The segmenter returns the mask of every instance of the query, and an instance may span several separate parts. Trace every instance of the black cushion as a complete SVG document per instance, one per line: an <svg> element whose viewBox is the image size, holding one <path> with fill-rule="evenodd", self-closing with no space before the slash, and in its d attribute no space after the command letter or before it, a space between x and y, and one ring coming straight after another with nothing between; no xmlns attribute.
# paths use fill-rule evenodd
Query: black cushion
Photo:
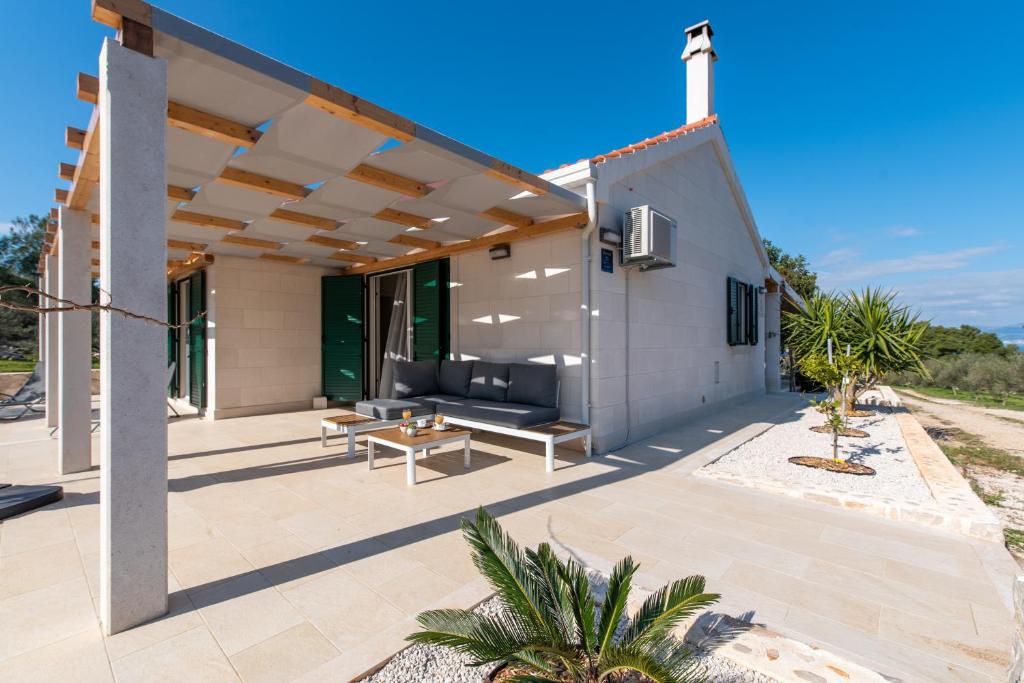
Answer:
<svg viewBox="0 0 1024 683"><path fill-rule="evenodd" d="M0 520L15 516L58 501L63 498L63 490L61 486L41 485L13 485L4 487L0 492Z"/></svg>
<svg viewBox="0 0 1024 683"><path fill-rule="evenodd" d="M554 408L558 408L557 383L556 369L554 365L524 364L510 364L509 370L507 400L510 402Z"/></svg>
<svg viewBox="0 0 1024 683"><path fill-rule="evenodd" d="M394 398L401 399L409 397L426 395L438 393L437 366L436 361L395 361L393 365L394 389Z"/></svg>
<svg viewBox="0 0 1024 683"><path fill-rule="evenodd" d="M515 429L521 429L557 421L560 417L559 409L532 405L491 401L469 398L438 405L437 409L442 415L473 420Z"/></svg>
<svg viewBox="0 0 1024 683"><path fill-rule="evenodd" d="M433 415L434 409L432 405L409 400L391 399L375 399L371 400L360 401L355 404L355 413L384 420L393 420L402 418L402 413L406 410L410 410L413 416Z"/></svg>
<svg viewBox="0 0 1024 683"><path fill-rule="evenodd" d="M438 386L441 394L464 397L468 395L473 365L473 361L455 361L446 359L441 361Z"/></svg>
<svg viewBox="0 0 1024 683"><path fill-rule="evenodd" d="M508 364L479 361L473 361L472 375L467 397L492 401L505 401L507 397L508 371Z"/></svg>

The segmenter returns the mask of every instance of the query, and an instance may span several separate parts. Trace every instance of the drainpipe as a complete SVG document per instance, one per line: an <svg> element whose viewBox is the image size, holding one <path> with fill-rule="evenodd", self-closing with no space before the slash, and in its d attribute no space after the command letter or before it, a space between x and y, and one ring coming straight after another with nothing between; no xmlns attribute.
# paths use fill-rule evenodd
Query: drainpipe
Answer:
<svg viewBox="0 0 1024 683"><path fill-rule="evenodd" d="M597 224L598 216L596 193L596 181L590 178L586 183L586 194L588 222L581 234L581 255L582 271L581 304L581 421L585 424L590 425L591 339L591 263L592 259L590 237Z"/></svg>

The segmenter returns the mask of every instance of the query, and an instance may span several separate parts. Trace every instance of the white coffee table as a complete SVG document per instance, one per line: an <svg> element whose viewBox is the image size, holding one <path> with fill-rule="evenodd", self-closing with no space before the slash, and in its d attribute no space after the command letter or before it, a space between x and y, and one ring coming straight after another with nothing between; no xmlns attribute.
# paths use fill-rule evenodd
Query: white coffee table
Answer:
<svg viewBox="0 0 1024 683"><path fill-rule="evenodd" d="M471 447L470 431L451 427L446 430L421 429L416 437L408 437L396 427L367 433L368 459L368 469L374 469L374 450L375 444L385 445L405 452L407 485L416 485L415 456L416 451L423 451L425 457L430 455L430 449L462 441L464 449L464 468L470 468Z"/></svg>

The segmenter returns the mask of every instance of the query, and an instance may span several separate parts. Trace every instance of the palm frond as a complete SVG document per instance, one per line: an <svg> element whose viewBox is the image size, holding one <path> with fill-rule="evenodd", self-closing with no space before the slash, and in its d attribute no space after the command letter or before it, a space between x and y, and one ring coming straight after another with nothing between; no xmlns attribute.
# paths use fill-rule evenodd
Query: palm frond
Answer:
<svg viewBox="0 0 1024 683"><path fill-rule="evenodd" d="M704 576L694 575L664 586L650 595L630 621L621 642L625 645L633 643L654 640L664 637L680 622L700 610L716 602L720 596L713 593L704 593L705 581Z"/></svg>
<svg viewBox="0 0 1024 683"><path fill-rule="evenodd" d="M612 674L627 671L635 671L658 683L696 683L704 681L703 668L694 657L691 649L685 645L671 639L666 638L652 641L643 644L635 643L631 645L613 647L608 653L607 659L602 661L599 671L599 681L606 681Z"/></svg>
<svg viewBox="0 0 1024 683"><path fill-rule="evenodd" d="M560 574L562 563L547 543L543 543L535 550L529 549L525 550L526 562L536 585L538 586L543 605L543 613L549 615L550 625L563 641L569 642L573 635L573 620L570 600Z"/></svg>
<svg viewBox="0 0 1024 683"><path fill-rule="evenodd" d="M474 564L495 591L506 612L514 619L523 620L539 631L550 630L552 615L546 613L540 587L536 583L527 566L523 552L511 537L505 533L495 519L480 506L475 521L462 520L463 535L472 548Z"/></svg>
<svg viewBox="0 0 1024 683"><path fill-rule="evenodd" d="M595 620L596 607L589 581L584 568L579 562L571 559L559 567L560 576L566 587L575 626L575 641L581 650L580 654L590 659L596 654L596 643Z"/></svg>
<svg viewBox="0 0 1024 683"><path fill-rule="evenodd" d="M638 568L631 556L627 556L616 564L609 579L607 590L601 609L597 632L597 642L598 652L602 654L611 647L614 635L627 605L633 576Z"/></svg>
<svg viewBox="0 0 1024 683"><path fill-rule="evenodd" d="M504 659L533 645L544 638L536 633L525 631L516 623L464 610L444 609L427 611L417 615L417 620L425 630L407 636L410 642L446 647L470 656L476 660L475 665Z"/></svg>

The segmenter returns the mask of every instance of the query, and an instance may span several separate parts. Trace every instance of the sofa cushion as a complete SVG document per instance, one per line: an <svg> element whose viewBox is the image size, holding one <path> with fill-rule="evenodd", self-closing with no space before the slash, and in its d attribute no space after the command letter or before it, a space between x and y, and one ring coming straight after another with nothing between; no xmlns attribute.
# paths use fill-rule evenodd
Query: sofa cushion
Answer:
<svg viewBox="0 0 1024 683"><path fill-rule="evenodd" d="M410 410L413 416L433 415L434 411L433 405L412 401L396 399L374 399L356 402L355 410L358 414L384 420L392 420L401 419L403 411Z"/></svg>
<svg viewBox="0 0 1024 683"><path fill-rule="evenodd" d="M521 429L557 421L560 416L559 409L532 405L501 402L469 398L438 406L438 410L442 415L473 420L515 429Z"/></svg>
<svg viewBox="0 0 1024 683"><path fill-rule="evenodd" d="M558 408L557 375L555 365L525 364L510 364L507 398L509 402L553 408Z"/></svg>
<svg viewBox="0 0 1024 683"><path fill-rule="evenodd" d="M438 394L437 366L436 361L394 361L393 366L394 388L394 398L399 399L410 397L434 394Z"/></svg>
<svg viewBox="0 0 1024 683"><path fill-rule="evenodd" d="M441 361L438 386L440 394L464 397L468 395L473 365L473 361L455 361L445 359Z"/></svg>
<svg viewBox="0 0 1024 683"><path fill-rule="evenodd" d="M473 361L472 375L467 396L471 398L495 401L503 401L507 400L508 365L501 363L493 363L482 361Z"/></svg>

